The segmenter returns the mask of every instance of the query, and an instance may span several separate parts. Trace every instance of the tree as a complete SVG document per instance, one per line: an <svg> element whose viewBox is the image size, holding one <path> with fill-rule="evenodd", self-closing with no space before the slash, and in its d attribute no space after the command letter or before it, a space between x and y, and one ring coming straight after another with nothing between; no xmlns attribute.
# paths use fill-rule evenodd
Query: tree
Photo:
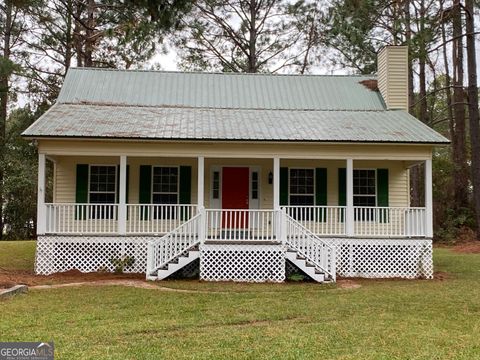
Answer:
<svg viewBox="0 0 480 360"><path fill-rule="evenodd" d="M475 30L474 0L466 0L465 4L466 16L466 41L467 53L468 75L468 109L471 152L471 175L473 186L473 197L476 217L477 231L477 240L480 240L480 142L479 103L477 79L477 66L475 36L474 34Z"/></svg>
<svg viewBox="0 0 480 360"><path fill-rule="evenodd" d="M317 33L313 25L317 18L318 6L301 0L294 3L284 0L200 0L195 3L191 14L184 22L183 32L178 33L173 41L180 55L182 68L194 70L206 70L255 73L260 72L274 72L296 68L300 71L305 71L309 64L309 57Z"/></svg>

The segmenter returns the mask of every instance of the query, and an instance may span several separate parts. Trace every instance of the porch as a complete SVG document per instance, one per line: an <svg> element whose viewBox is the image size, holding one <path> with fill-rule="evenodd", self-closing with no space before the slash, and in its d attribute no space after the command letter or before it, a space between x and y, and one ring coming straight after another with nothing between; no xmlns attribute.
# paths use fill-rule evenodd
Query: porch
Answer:
<svg viewBox="0 0 480 360"><path fill-rule="evenodd" d="M164 270L170 275L184 261L190 263L200 258L200 277L207 280L280 281L285 278L285 262L304 261L302 270L313 278L320 273L323 280L334 281L336 276L397 277L431 276L431 159L425 159L425 207L409 207L408 167L419 162L419 159L393 160L364 159L228 158L211 157L181 158L122 156L47 156L55 165L54 202L45 203L45 166L47 155L40 152L38 212L39 251L37 255L37 273L48 273L76 268L82 271L112 270L112 258L133 257L136 262L125 271L146 272L151 279ZM107 179L96 184L91 180L95 177ZM251 277L251 268L263 269ZM296 252L293 259L289 253L293 248ZM373 204L361 207L359 203Z"/></svg>

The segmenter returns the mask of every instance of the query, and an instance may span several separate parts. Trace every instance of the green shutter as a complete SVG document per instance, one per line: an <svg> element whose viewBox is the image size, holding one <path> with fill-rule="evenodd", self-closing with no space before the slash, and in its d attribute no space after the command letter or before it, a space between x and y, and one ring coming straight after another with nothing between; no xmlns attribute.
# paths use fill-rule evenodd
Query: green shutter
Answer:
<svg viewBox="0 0 480 360"><path fill-rule="evenodd" d="M179 199L179 204L191 204L191 182L192 171L190 166L180 166ZM188 220L190 216L182 207L182 209L180 216L182 220Z"/></svg>
<svg viewBox="0 0 480 360"><path fill-rule="evenodd" d="M341 206L346 206L346 169L344 168L339 168L338 171L338 205ZM341 221L343 222L344 220L344 212L342 209L340 216Z"/></svg>
<svg viewBox="0 0 480 360"><path fill-rule="evenodd" d="M75 203L88 203L88 196L89 168L89 164L77 164L76 169L76 197ZM86 218L85 206L81 214L78 213L78 209L76 209L76 216L75 214L76 219L82 220Z"/></svg>
<svg viewBox="0 0 480 360"><path fill-rule="evenodd" d="M327 168L315 168L315 204L318 206L327 206ZM323 209L319 209L319 213L313 218L318 219L322 221L326 221L326 215L327 217L326 209L321 208Z"/></svg>
<svg viewBox="0 0 480 360"><path fill-rule="evenodd" d="M377 169L377 206L382 207L389 207L389 176L388 169ZM386 210L379 213L380 218L379 221L382 222L388 222L388 213Z"/></svg>
<svg viewBox="0 0 480 360"><path fill-rule="evenodd" d="M151 200L152 172L152 166L148 165L141 165L139 173L139 204L150 204L152 199ZM148 207L141 207L141 219L144 220L149 218Z"/></svg>
<svg viewBox="0 0 480 360"><path fill-rule="evenodd" d="M280 197L279 202L281 206L285 206L289 204L288 198L289 194L288 187L288 168L284 167L280 167Z"/></svg>
<svg viewBox="0 0 480 360"><path fill-rule="evenodd" d="M127 165L126 170L126 202L128 205L129 201L129 179L130 167L131 166Z"/></svg>

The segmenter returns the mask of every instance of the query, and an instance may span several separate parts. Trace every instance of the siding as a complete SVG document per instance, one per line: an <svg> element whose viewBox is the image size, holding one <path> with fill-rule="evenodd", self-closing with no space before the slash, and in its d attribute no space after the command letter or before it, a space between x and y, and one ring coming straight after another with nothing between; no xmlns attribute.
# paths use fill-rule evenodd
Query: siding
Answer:
<svg viewBox="0 0 480 360"><path fill-rule="evenodd" d="M378 57L378 85L388 109L402 109L408 111L408 47L404 46L387 46L380 51Z"/></svg>
<svg viewBox="0 0 480 360"><path fill-rule="evenodd" d="M75 203L76 164L119 164L118 157L79 157L61 156L56 158L55 175L54 201L60 203ZM273 171L273 160L269 159L214 159L210 158L205 160L205 206L209 207L210 200L211 168L215 166L258 166L260 170L260 208L273 208L273 185L268 183L268 174ZM360 160L354 162L354 168L389 168L389 198L390 206L397 206L401 207L409 205L409 176L406 162L400 161L374 161ZM192 158L152 158L128 157L128 163L130 167L129 192L129 203L138 203L139 177L139 165L187 165L192 167L192 203L197 203L197 160ZM345 161L339 160L281 160L281 167L318 167L327 168L327 186L328 192L327 199L328 205L338 205L338 167L345 167Z"/></svg>

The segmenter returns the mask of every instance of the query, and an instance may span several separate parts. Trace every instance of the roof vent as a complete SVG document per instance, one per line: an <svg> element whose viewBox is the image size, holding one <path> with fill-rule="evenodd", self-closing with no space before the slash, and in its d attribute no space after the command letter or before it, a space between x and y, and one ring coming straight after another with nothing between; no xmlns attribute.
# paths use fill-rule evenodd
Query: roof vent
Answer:
<svg viewBox="0 0 480 360"><path fill-rule="evenodd" d="M388 109L400 109L408 111L408 46L386 46L379 51L378 56L378 87Z"/></svg>

